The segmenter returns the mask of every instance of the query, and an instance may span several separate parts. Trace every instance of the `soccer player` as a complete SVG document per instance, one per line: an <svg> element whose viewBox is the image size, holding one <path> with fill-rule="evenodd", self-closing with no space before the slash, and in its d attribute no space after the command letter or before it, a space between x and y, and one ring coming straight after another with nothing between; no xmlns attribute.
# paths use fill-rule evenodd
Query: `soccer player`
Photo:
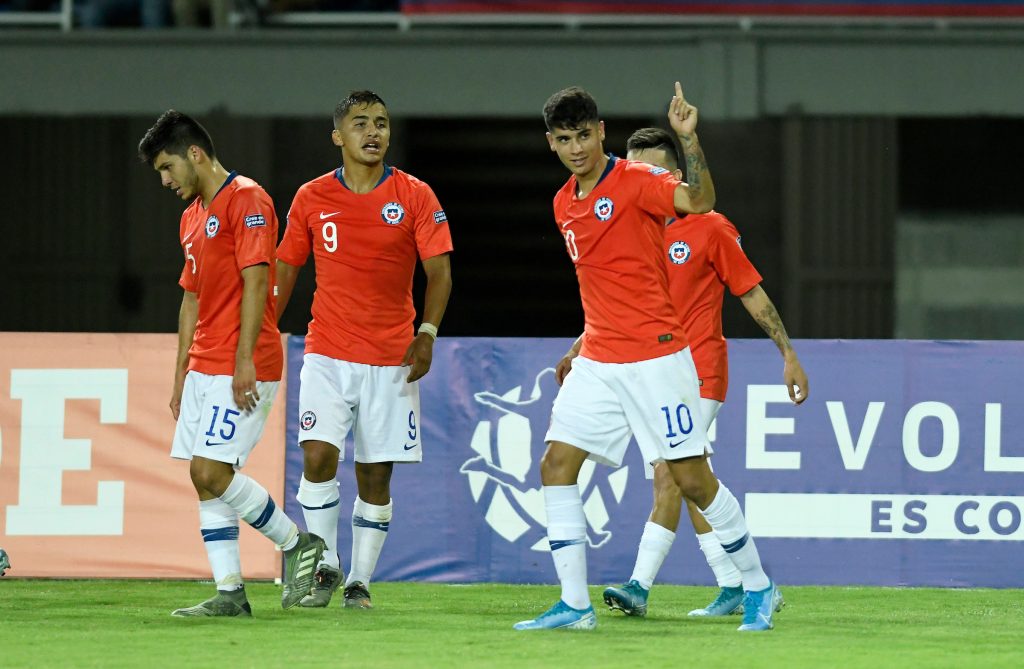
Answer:
<svg viewBox="0 0 1024 669"><path fill-rule="evenodd" d="M593 98L577 86L555 93L543 107L549 146L573 175L553 199L554 215L577 273L586 323L581 350L554 403L541 472L551 553L561 585L561 600L537 618L516 623L515 629L594 628L597 620L587 592L585 538L587 524L577 483L579 471L587 458L617 467L633 434L647 462L665 461L682 495L695 502L725 547L734 552L746 591L743 631L771 629L776 587L763 570L737 500L710 470L705 456L708 444L699 402L698 380L681 319L669 296L667 267L661 256L665 217L710 211L715 201L714 187L696 133L698 109L686 102L678 81L669 109L669 122L681 138L686 161L687 184L660 168L603 154L604 127Z"/></svg>
<svg viewBox="0 0 1024 669"><path fill-rule="evenodd" d="M668 268L670 296L681 315L700 382L700 407L705 430L709 429L726 397L728 370L726 341L722 334L721 312L725 288L738 297L748 312L776 344L783 357L783 380L795 405L803 403L809 395L808 380L777 311L761 284L762 278L741 248L739 232L723 214L712 212L669 219L665 228L663 256ZM624 586L607 588L603 596L608 606L636 616L645 616L649 591L674 540L681 509L682 496L664 462L654 464L654 505L642 536L632 576ZM687 510L701 548L721 590L717 598L706 607L690 611L689 616L723 616L735 612L742 604L744 593L739 572L694 503L687 501ZM677 179L683 179L676 145L666 129L644 128L634 132L627 142L627 158L670 170ZM581 343L579 339L557 366L556 377L560 383L569 371Z"/></svg>
<svg viewBox="0 0 1024 669"><path fill-rule="evenodd" d="M313 594L301 601L301 606L326 607L343 578L337 546L337 528L340 512L336 475L348 432L354 432L357 494L352 511L351 568L343 591L345 608L372 609L369 586L392 519L391 477L394 463L422 461L418 382L430 369L434 342L452 289L449 255L453 248L445 212L427 183L384 163L391 136L390 118L384 101L373 91L353 91L335 107L332 141L341 151L343 165L303 185L295 195L278 253L278 313L283 312L293 290L298 272L312 251L315 259L316 284L301 376L299 407L299 442L304 452L304 471L297 496L308 528L326 538L328 548L318 566ZM421 326L413 333L415 315L411 287L417 259L421 260L427 279Z"/></svg>
<svg viewBox="0 0 1024 669"><path fill-rule="evenodd" d="M322 538L299 531L258 482L239 472L261 435L281 377L283 358L275 317L273 286L277 218L270 197L255 181L225 169L218 160L210 136L198 121L171 109L160 116L139 143L139 158L159 173L163 184L189 205L181 216L180 237L185 262L179 282L184 291L178 319L178 352L170 409L177 422L170 456L190 461L190 477L199 497L200 528L216 584L217 595L195 606L175 610L171 615L184 617L251 616L241 573L238 539L240 517L282 549L287 562L281 607L290 608L313 589L313 568L325 549Z"/></svg>

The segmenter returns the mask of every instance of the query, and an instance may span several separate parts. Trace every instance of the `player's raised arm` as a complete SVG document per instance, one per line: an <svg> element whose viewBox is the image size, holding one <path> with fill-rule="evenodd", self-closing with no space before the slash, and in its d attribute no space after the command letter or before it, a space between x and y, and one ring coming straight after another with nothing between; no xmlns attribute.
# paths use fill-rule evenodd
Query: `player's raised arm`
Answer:
<svg viewBox="0 0 1024 669"><path fill-rule="evenodd" d="M797 404L804 402L809 395L808 380L787 333L786 329L776 308L763 288L759 284L740 297L741 302L753 318L776 344L784 359L784 381L792 401Z"/></svg>
<svg viewBox="0 0 1024 669"><path fill-rule="evenodd" d="M670 103L668 119L682 146L685 169L686 183L680 185L675 192L674 205L677 212L681 214L694 213L705 213L711 210L715 203L715 189L705 158L696 133L698 114L697 108L686 101L680 82L675 82L675 93Z"/></svg>

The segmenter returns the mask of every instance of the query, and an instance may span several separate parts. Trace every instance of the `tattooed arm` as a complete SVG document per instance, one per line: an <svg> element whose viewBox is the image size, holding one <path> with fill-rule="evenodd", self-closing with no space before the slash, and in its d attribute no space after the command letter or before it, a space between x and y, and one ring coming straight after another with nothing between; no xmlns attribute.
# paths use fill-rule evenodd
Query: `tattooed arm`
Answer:
<svg viewBox="0 0 1024 669"><path fill-rule="evenodd" d="M757 323L775 343L784 359L784 382L794 403L799 404L806 400L809 394L808 379L792 346L784 325L778 312L767 294L759 284L740 297L742 304Z"/></svg>
<svg viewBox="0 0 1024 669"><path fill-rule="evenodd" d="M680 185L675 191L674 206L678 214L697 213L705 213L711 210L715 203L715 188L704 155L695 131L697 123L698 109L685 100L680 83L676 82L674 95L671 101L668 115L669 123L678 137L682 147L686 173L686 183Z"/></svg>

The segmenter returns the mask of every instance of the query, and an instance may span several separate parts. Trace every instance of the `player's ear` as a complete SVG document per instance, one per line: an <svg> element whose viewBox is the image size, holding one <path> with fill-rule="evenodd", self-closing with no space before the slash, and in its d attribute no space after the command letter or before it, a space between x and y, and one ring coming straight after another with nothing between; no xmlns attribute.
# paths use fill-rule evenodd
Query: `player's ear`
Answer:
<svg viewBox="0 0 1024 669"><path fill-rule="evenodd" d="M549 147L552 152L556 152L555 139L551 132L545 132L545 136L549 144Z"/></svg>
<svg viewBox="0 0 1024 669"><path fill-rule="evenodd" d="M187 156L190 161L194 164L199 164L202 160L204 153L197 145L191 145L188 150Z"/></svg>
<svg viewBox="0 0 1024 669"><path fill-rule="evenodd" d="M599 121L599 131L598 135L602 143L605 139L605 125L603 121Z"/></svg>
<svg viewBox="0 0 1024 669"><path fill-rule="evenodd" d="M672 173L675 178L680 181L685 181L684 175L685 176L680 168L676 168Z"/></svg>
<svg viewBox="0 0 1024 669"><path fill-rule="evenodd" d="M333 129L331 134L332 142L335 146L342 147L343 145L343 141L342 137L340 133L337 129Z"/></svg>

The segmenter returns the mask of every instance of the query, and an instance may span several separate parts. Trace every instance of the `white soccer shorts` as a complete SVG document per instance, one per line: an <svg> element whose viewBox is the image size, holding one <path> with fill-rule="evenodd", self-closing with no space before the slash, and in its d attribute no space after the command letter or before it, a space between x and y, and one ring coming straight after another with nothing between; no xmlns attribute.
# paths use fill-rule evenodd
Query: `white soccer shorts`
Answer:
<svg viewBox="0 0 1024 669"><path fill-rule="evenodd" d="M306 354L300 375L298 443L313 440L323 441L338 447L343 461L345 439L351 430L354 436L356 462L365 463L392 462L422 462L422 449L419 425L420 407L418 383L405 381L411 368L399 366L375 366L338 360L318 354Z"/></svg>
<svg viewBox="0 0 1024 669"><path fill-rule="evenodd" d="M593 460L616 467L620 465L631 436L635 436L646 463L701 455L707 449L706 424L701 413L698 380L690 352L687 348L673 354L639 362L623 363L602 363L580 356L574 359L572 367L554 402L550 426L544 440L564 442L588 452Z"/></svg>
<svg viewBox="0 0 1024 669"><path fill-rule="evenodd" d="M257 407L251 412L242 412L234 402L231 375L209 375L189 370L185 379L180 411L172 444L171 457L188 461L197 456L230 464L240 469L262 435L279 383L275 381L258 381L256 387L259 400Z"/></svg>
<svg viewBox="0 0 1024 669"><path fill-rule="evenodd" d="M701 397L699 401L701 412L705 425L705 433L710 435L712 426L724 402L707 398ZM645 461L645 478L652 481L654 477L654 464ZM709 438L708 445L706 452L708 456L712 455L714 451ZM710 467L710 459L708 463Z"/></svg>

